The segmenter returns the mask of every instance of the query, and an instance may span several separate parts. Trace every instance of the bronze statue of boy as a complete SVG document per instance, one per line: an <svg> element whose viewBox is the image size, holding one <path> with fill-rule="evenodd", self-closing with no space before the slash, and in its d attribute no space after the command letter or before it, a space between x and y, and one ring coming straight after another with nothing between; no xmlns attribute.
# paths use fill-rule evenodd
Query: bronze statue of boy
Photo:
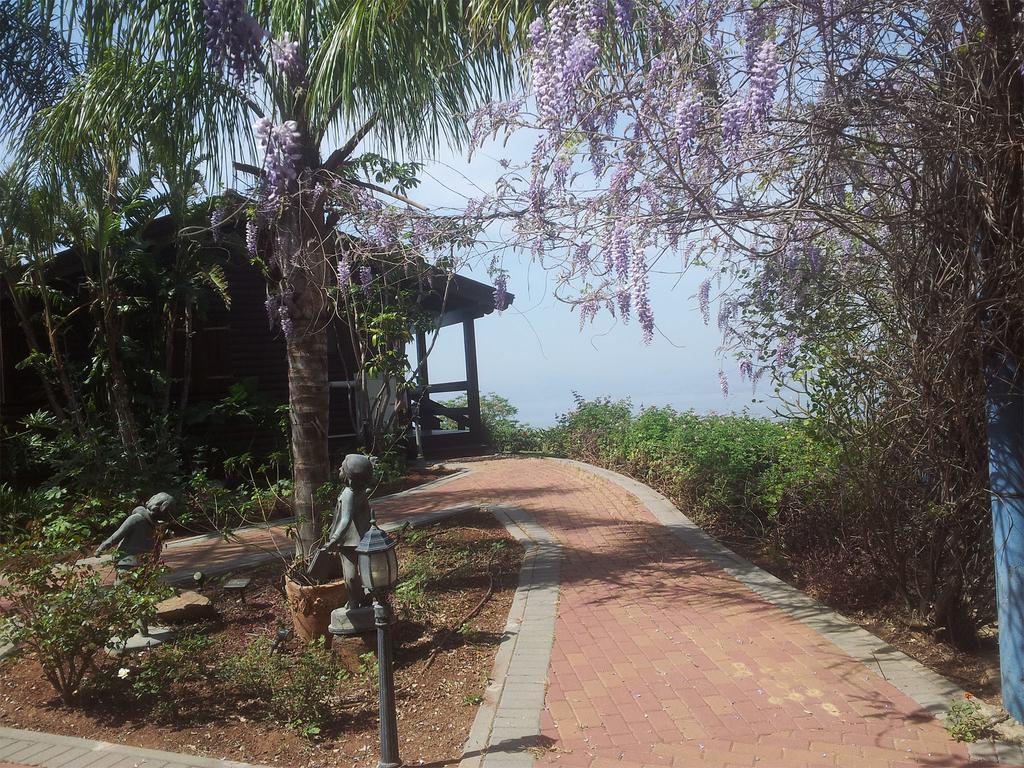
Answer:
<svg viewBox="0 0 1024 768"><path fill-rule="evenodd" d="M99 558L107 549L117 546L119 557L115 564L118 569L135 567L142 564L142 560L150 558L155 562L159 555L160 542L157 536L158 525L169 520L176 501L169 493L158 493L150 498L144 506L136 507L113 534L101 543L95 551L94 555Z"/></svg>
<svg viewBox="0 0 1024 768"><path fill-rule="evenodd" d="M344 579L348 588L348 610L369 605L369 599L363 588L359 577L355 549L370 527L371 515L368 493L374 479L374 467L369 457L359 454L348 454L343 461L339 473L346 486L339 495L335 508L333 520L324 545L314 558L307 572L311 579L321 583L340 577Z"/></svg>

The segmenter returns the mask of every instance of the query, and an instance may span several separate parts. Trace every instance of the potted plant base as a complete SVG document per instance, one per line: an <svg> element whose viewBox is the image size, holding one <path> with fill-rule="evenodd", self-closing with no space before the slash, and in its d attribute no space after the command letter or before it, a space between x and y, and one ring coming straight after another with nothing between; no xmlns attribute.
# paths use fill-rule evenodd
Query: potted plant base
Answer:
<svg viewBox="0 0 1024 768"><path fill-rule="evenodd" d="M330 646L332 636L327 632L331 622L331 613L348 601L348 589L343 579L322 584L304 584L285 576L285 592L288 605L291 612L295 636L299 639L307 643L324 637L325 646Z"/></svg>

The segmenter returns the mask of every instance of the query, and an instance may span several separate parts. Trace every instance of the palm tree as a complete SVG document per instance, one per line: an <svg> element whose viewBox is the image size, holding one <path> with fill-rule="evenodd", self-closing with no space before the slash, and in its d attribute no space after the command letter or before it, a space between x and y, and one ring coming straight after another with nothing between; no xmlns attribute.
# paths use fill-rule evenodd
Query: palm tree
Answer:
<svg viewBox="0 0 1024 768"><path fill-rule="evenodd" d="M71 143L102 132L113 114L137 109L146 87L137 76L149 67L167 67L192 101L190 112L210 153L213 173L225 177L230 166L253 177L253 202L244 212L257 253L269 266L273 301L286 330L295 513L301 519L297 549L307 553L319 535L316 491L329 480L328 441L327 324L331 283L344 246L338 231L344 217L358 214L360 195L388 194L380 185L360 179L354 154L368 136L387 151L430 150L443 137L457 141L465 136L464 117L476 103L509 88L520 73L517 60L527 25L544 3L518 0L258 0L247 10L243 0L147 0L113 6L77 0L66 1L8 0L19 5L26 19L37 12L71 44L82 39L94 50L120 51L131 64L116 70L99 97L80 104L66 139ZM260 138L267 154L261 163L236 162L251 158L256 144L249 123L261 118ZM326 151L340 136L348 139L332 151ZM212 72L222 79L209 83Z"/></svg>

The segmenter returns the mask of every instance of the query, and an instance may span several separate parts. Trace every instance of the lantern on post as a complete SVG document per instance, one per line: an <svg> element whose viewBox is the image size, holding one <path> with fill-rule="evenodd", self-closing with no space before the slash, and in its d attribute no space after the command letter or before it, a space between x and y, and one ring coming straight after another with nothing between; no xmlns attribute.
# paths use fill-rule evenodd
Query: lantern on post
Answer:
<svg viewBox="0 0 1024 768"><path fill-rule="evenodd" d="M374 520L356 548L359 574L364 589L378 601L386 601L388 594L395 585L398 578L397 556L395 550L396 542L377 526Z"/></svg>
<svg viewBox="0 0 1024 768"><path fill-rule="evenodd" d="M398 568L395 548L397 543L376 525L376 521L372 519L370 527L356 548L359 575L364 588L374 599L374 616L377 633L377 649L379 678L380 756L378 768L399 768L401 761L399 757L393 674L393 649L391 633L392 616L387 596L398 581Z"/></svg>

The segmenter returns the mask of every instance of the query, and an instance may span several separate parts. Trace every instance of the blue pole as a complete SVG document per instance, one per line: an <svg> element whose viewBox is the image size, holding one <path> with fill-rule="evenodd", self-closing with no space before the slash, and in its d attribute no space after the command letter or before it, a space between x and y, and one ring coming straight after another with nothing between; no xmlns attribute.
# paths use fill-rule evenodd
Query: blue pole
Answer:
<svg viewBox="0 0 1024 768"><path fill-rule="evenodd" d="M1019 721L1024 721L1024 388L1017 362L1005 357L999 367L989 378L987 413L991 499L995 552L995 570L1002 696L1006 710Z"/></svg>

